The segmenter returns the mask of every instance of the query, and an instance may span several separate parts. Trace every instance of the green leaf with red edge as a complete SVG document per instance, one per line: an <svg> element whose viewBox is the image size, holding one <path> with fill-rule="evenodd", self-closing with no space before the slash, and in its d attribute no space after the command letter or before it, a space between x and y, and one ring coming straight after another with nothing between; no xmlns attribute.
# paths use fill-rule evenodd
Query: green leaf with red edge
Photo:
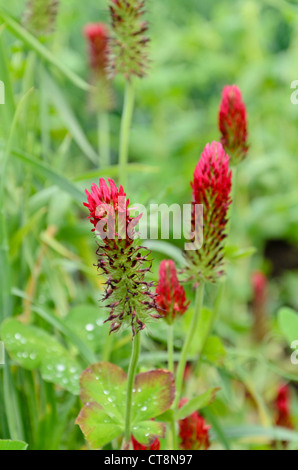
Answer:
<svg viewBox="0 0 298 470"><path fill-rule="evenodd" d="M87 441L89 442L93 449L100 449L114 439L123 433L123 426L114 421L112 417L96 402L85 404L76 420L76 422L80 427Z"/></svg>
<svg viewBox="0 0 298 470"><path fill-rule="evenodd" d="M185 405L178 409L175 415L175 420L180 420L185 418L189 416L194 412L199 410L207 406L213 402L216 396L216 394L221 388L211 388L204 393L188 401Z"/></svg>
<svg viewBox="0 0 298 470"><path fill-rule="evenodd" d="M127 377L124 371L117 366L109 363L100 362L92 365L85 370L81 376L81 398L84 405L76 421L93 449L102 447L113 439L120 436L124 432L125 424L126 391L127 385ZM138 374L136 378L133 390L132 407L132 432L137 440L142 444L147 446L157 438L164 436L165 428L162 422L149 421L168 410L172 405L175 395L174 377L169 371L157 370Z"/></svg>
<svg viewBox="0 0 298 470"><path fill-rule="evenodd" d="M134 426L132 430L132 433L135 439L141 444L147 447L150 447L156 438L163 438L165 435L166 427L164 423L159 422L150 420L152 421L144 421Z"/></svg>
<svg viewBox="0 0 298 470"><path fill-rule="evenodd" d="M133 396L133 400L132 423L135 424L145 420L149 420L163 413L169 409L175 398L175 387L173 375L169 371L163 370L155 370L139 374L136 377Z"/></svg>

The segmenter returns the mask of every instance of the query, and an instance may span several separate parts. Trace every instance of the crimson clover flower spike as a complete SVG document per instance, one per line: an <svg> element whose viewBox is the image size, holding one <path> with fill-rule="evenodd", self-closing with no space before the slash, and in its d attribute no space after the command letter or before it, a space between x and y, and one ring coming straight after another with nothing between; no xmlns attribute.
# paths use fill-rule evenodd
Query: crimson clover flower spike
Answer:
<svg viewBox="0 0 298 470"><path fill-rule="evenodd" d="M204 281L215 282L224 272L223 268L224 258L224 247L226 236L226 229L228 221L228 210L232 201L230 196L232 183L232 173L229 167L229 157L225 152L221 144L217 142L212 142L211 144L207 144L195 169L193 182L191 184L193 192L192 211L192 234L196 234L199 231L201 223L197 220L197 207L203 206L203 242L201 247L186 252L187 264L187 270L190 275L190 279L197 282Z"/></svg>
<svg viewBox="0 0 298 470"><path fill-rule="evenodd" d="M143 77L146 73L148 61L147 52L147 44L149 40L146 35L148 28L147 22L143 20L145 4L145 0L110 0L110 9L112 25L112 34L110 44L111 51L110 70L111 75L122 74L128 79L134 76Z"/></svg>
<svg viewBox="0 0 298 470"><path fill-rule="evenodd" d="M147 447L141 444L132 436L132 442L134 451L135 450L160 450L160 442L158 438L155 439L151 445Z"/></svg>
<svg viewBox="0 0 298 470"><path fill-rule="evenodd" d="M247 112L246 107L243 101L241 91L235 84L231 86L227 86L223 89L219 115L219 127L221 134L221 142L225 150L231 157L231 163L235 165L242 161L246 156L249 149L247 141L248 137L247 124Z"/></svg>
<svg viewBox="0 0 298 470"><path fill-rule="evenodd" d="M160 265L159 274L159 281L156 290L157 297L156 298L156 302L160 315L164 318L167 323L172 324L177 316L182 316L186 311L189 305L189 302L187 302L184 287L179 282L176 267L174 261L170 260L163 260Z"/></svg>
<svg viewBox="0 0 298 470"><path fill-rule="evenodd" d="M207 450L210 446L209 434L210 426L207 425L203 417L197 412L193 412L191 415L179 421L179 428L180 446L181 450ZM182 399L179 404L179 408L185 405L188 401L187 399Z"/></svg>
<svg viewBox="0 0 298 470"><path fill-rule="evenodd" d="M106 69L108 64L109 50L108 45L109 37L109 33L108 29L106 25L102 23L89 23L83 28L84 35L88 41L89 49L89 56L90 66L93 71L101 75L106 76Z"/></svg>
<svg viewBox="0 0 298 470"><path fill-rule="evenodd" d="M58 0L28 0L25 11L23 19L23 24L29 31L37 36L45 36L50 34L53 32L56 18L57 17L59 2Z"/></svg>
<svg viewBox="0 0 298 470"><path fill-rule="evenodd" d="M135 228L142 215L132 217L128 208L129 201L121 185L119 190L112 179L108 179L109 185L101 178L98 186L93 183L90 194L86 189L88 202L83 204L89 209L90 214L89 218L95 232L101 239L98 244L97 254L98 258L97 267L101 269L107 278L104 300L108 300L106 307L110 309L110 314L106 322L111 322L110 332L118 331L122 326L130 326L134 335L145 328L147 322L152 318L160 318L155 301L155 294L151 292L152 282L146 282L146 273L150 271L149 252L139 244L135 237Z"/></svg>

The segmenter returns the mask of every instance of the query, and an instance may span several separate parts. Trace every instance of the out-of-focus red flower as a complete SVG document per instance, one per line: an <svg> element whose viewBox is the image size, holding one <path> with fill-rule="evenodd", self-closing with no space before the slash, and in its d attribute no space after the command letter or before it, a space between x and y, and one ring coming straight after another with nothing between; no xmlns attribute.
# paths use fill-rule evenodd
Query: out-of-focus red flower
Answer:
<svg viewBox="0 0 298 470"><path fill-rule="evenodd" d="M247 142L248 135L247 126L247 114L246 107L243 101L241 91L235 84L231 86L226 86L223 90L219 114L219 127L221 134L221 142L225 150L231 157L231 163L236 164L243 160L246 156L249 148Z"/></svg>
<svg viewBox="0 0 298 470"><path fill-rule="evenodd" d="M179 421L179 426L180 448L183 450L207 450L210 446L209 436L209 432L210 426L206 425L204 418L200 416L198 412L194 412L189 416L184 419ZM179 408L180 408L188 402L187 398L180 401Z"/></svg>
<svg viewBox="0 0 298 470"><path fill-rule="evenodd" d="M294 427L291 414L290 407L290 389L288 385L283 385L279 387L277 395L275 402L276 412L276 418L275 422L277 426L284 427L289 429L293 429Z"/></svg>
<svg viewBox="0 0 298 470"><path fill-rule="evenodd" d="M193 234L197 234L196 241L202 242L198 249L187 252L187 257L190 264L189 268L193 277L199 280L215 281L219 275L223 274L222 268L224 255L223 251L226 234L226 228L228 220L228 210L231 203L230 195L232 183L231 179L232 173L229 167L229 157L225 152L221 144L217 142L212 142L211 145L207 144L195 169L193 182L191 184L193 192L192 230ZM201 238L199 231L201 227L200 223L197 219L197 211L198 205L203 205L203 241Z"/></svg>
<svg viewBox="0 0 298 470"><path fill-rule="evenodd" d="M110 44L112 53L110 63L110 72L113 76L118 73L122 74L128 79L134 76L143 77L146 73L148 65L147 46L149 39L146 35L148 28L148 23L144 21L145 5L145 0L111 0L110 5L110 10L112 22L112 35Z"/></svg>
<svg viewBox="0 0 298 470"><path fill-rule="evenodd" d="M90 66L92 70L104 76L106 75L106 68L108 64L108 46L109 34L108 29L106 25L102 23L90 23L85 26L83 32L88 41L90 54Z"/></svg>
<svg viewBox="0 0 298 470"><path fill-rule="evenodd" d="M157 297L156 298L156 303L160 314L170 325L175 320L176 316L182 316L186 311L189 305L189 302L187 302L184 288L179 282L177 275L176 267L174 261L170 260L163 260L160 265L159 274L159 281L156 290Z"/></svg>
<svg viewBox="0 0 298 470"><path fill-rule="evenodd" d="M158 438L155 439L152 444L148 447L145 446L141 444L132 436L132 442L134 451L135 450L160 450L160 442Z"/></svg>
<svg viewBox="0 0 298 470"><path fill-rule="evenodd" d="M257 342L261 342L264 338L266 334L266 321L267 299L267 290L268 282L266 276L262 272L258 271L253 274L251 280L253 289L253 293L252 310L254 321L253 329L253 333L254 337Z"/></svg>

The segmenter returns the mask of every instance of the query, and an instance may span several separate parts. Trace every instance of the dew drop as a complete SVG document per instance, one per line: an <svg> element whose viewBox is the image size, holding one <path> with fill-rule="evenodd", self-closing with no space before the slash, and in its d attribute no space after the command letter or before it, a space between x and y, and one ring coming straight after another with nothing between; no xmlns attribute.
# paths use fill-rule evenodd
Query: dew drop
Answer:
<svg viewBox="0 0 298 470"><path fill-rule="evenodd" d="M18 333L15 334L15 339L20 340L21 340L22 336Z"/></svg>
<svg viewBox="0 0 298 470"><path fill-rule="evenodd" d="M143 406L141 409L141 411L146 411L147 410L147 406Z"/></svg>
<svg viewBox="0 0 298 470"><path fill-rule="evenodd" d="M65 371L65 366L62 364L58 364L56 368L57 368L57 370L61 372Z"/></svg>
<svg viewBox="0 0 298 470"><path fill-rule="evenodd" d="M107 395L109 395L109 391L105 390L104 389L104 394Z"/></svg>

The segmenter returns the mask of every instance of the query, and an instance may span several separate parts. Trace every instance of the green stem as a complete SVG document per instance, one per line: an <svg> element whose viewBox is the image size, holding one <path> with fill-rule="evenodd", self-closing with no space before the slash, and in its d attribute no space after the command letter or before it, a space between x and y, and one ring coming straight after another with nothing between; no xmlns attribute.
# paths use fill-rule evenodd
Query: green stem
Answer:
<svg viewBox="0 0 298 470"><path fill-rule="evenodd" d="M128 373L127 391L126 398L126 406L125 425L125 429L123 445L123 450L128 450L130 446L131 436L131 428L132 406L132 401L133 389L138 361L140 352L140 332L134 338L133 342L131 359L130 362Z"/></svg>
<svg viewBox="0 0 298 470"><path fill-rule="evenodd" d="M202 308L204 295L204 284L202 281L197 289L196 296L195 309L193 314L191 326L190 326L186 340L183 347L178 367L176 379L176 396L174 404L174 410L178 409L179 402L181 397L183 381L183 377L189 351L194 337L197 332L197 330L200 314Z"/></svg>
<svg viewBox="0 0 298 470"><path fill-rule="evenodd" d="M122 118L121 123L120 139L119 152L119 182L125 189L127 185L127 168L129 149L129 143L130 129L132 120L134 104L134 86L132 80L127 80L126 85L124 103Z"/></svg>
<svg viewBox="0 0 298 470"><path fill-rule="evenodd" d="M98 115L98 146L100 161L100 167L106 167L110 165L110 134L109 117L108 113L104 111L100 111Z"/></svg>
<svg viewBox="0 0 298 470"><path fill-rule="evenodd" d="M174 351L174 328L172 323L168 328L168 370L173 373L174 371L174 361L173 357Z"/></svg>

